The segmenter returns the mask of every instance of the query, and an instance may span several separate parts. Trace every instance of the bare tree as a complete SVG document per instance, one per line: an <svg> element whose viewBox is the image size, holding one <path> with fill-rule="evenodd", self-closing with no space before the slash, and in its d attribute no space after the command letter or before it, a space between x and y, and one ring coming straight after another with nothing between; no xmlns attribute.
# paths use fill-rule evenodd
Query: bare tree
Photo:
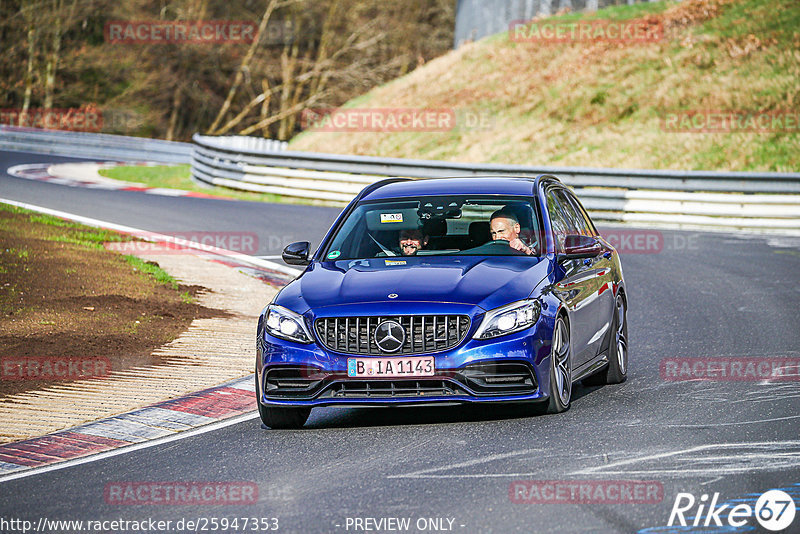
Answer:
<svg viewBox="0 0 800 534"><path fill-rule="evenodd" d="M46 64L44 93L45 91L44 104L44 109L51 109L53 106L54 90L61 51L62 37L63 31L70 26L74 18L75 10L77 4L77 0L72 1L68 10L64 10L64 4L63 0L53 0L54 29L52 37L52 47Z"/></svg>
<svg viewBox="0 0 800 534"><path fill-rule="evenodd" d="M96 105L99 110L126 112L133 117L125 123L114 123L114 131L184 140L196 130L218 134L235 133L289 139L301 129L301 114L310 107L332 108L448 50L452 41L452 0L158 0L8 0L0 0L0 40L4 46L0 59L0 107L29 109ZM157 19L165 21L190 20L257 20L257 35L252 43L227 43L216 46L180 43L121 44L107 41L103 32L106 21L144 21Z"/></svg>
<svg viewBox="0 0 800 534"><path fill-rule="evenodd" d="M177 132L179 115L184 101L184 86L185 80L190 74L190 62L186 61L186 54L179 50L177 57L179 65L177 70L179 75L175 77L175 84L172 91L172 99L168 127L165 136L166 140L174 140ZM186 17L189 21L195 19L200 20L204 19L206 15L208 7L206 0L192 0L187 8ZM163 8L160 15L165 16Z"/></svg>
<svg viewBox="0 0 800 534"><path fill-rule="evenodd" d="M216 117L209 129L212 133L216 129L220 122L228 111L235 96L244 78L244 74L248 69L250 63L254 56L272 14L274 10L280 6L287 5L292 2L288 0L283 1L275 0L269 0L266 8L261 20L256 34L236 73L234 81L223 104Z"/></svg>
<svg viewBox="0 0 800 534"><path fill-rule="evenodd" d="M386 33L380 30L379 23L373 20L362 21L360 26L353 28L346 19L346 5L340 0L332 0L327 8L321 30L318 35L311 31L304 34L300 31L304 28L303 18L295 10L292 26L294 39L284 45L280 58L280 83L271 86L268 82L262 84L262 91L248 101L242 103L237 113L221 126L221 118L233 108L235 91L231 91L209 132L213 135L221 135L236 129L240 135L248 135L260 130L266 136L269 126L277 124L277 138L283 140L290 138L296 130L298 117L306 109L317 104L331 96L328 85L332 79L346 80L374 76L371 71L383 71L390 66L397 66L398 61L372 66L363 58L364 53L373 48L386 37ZM239 69L232 88L238 89L242 82L244 69ZM275 110L269 114L269 104L277 94ZM258 115L251 113L259 105L261 109ZM248 66L252 59L253 55L245 58ZM301 41L299 35L305 35L308 41ZM349 33L343 33L341 29L350 27Z"/></svg>
<svg viewBox="0 0 800 534"><path fill-rule="evenodd" d="M19 119L19 125L23 124L24 118L30 107L32 93L34 80L35 62L36 30L32 18L29 12L26 17L27 21L27 67L25 77L25 86L22 110Z"/></svg>

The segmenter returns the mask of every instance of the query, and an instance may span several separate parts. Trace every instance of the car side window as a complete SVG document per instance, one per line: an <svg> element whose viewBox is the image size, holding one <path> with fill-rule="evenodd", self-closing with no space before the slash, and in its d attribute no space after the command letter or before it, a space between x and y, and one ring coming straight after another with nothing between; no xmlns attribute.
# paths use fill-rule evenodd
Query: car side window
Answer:
<svg viewBox="0 0 800 534"><path fill-rule="evenodd" d="M591 219L583 206L577 198L572 192L566 191L565 193L570 200L575 212L583 219L587 233L584 235L597 236L598 233Z"/></svg>
<svg viewBox="0 0 800 534"><path fill-rule="evenodd" d="M578 234L588 236L594 235L589 224L583 216L581 212L578 208L574 199L568 191L560 189L556 191L556 195L571 228Z"/></svg>
<svg viewBox="0 0 800 534"><path fill-rule="evenodd" d="M547 201L547 207L556 246L556 253L563 253L565 240L567 235L579 233L577 229L567 216L557 196L558 190L551 189L547 193L546 197Z"/></svg>

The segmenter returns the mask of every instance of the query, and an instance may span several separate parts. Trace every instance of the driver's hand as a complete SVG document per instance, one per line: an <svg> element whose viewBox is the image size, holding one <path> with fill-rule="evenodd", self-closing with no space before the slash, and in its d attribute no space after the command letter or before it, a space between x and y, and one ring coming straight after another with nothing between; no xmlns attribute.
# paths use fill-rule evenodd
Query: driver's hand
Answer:
<svg viewBox="0 0 800 534"><path fill-rule="evenodd" d="M522 252L528 255L532 255L532 249L523 243L519 238L515 238L515 239L509 242L509 246L514 249Z"/></svg>

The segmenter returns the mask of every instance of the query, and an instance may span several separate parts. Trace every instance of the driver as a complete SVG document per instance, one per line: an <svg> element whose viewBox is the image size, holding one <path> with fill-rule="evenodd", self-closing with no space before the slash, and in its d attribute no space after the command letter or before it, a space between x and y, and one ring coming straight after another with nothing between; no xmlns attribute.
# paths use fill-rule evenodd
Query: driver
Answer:
<svg viewBox="0 0 800 534"><path fill-rule="evenodd" d="M509 241L509 246L528 255L532 255L533 251L529 246L525 245L519 237L521 229L518 218L512 212L502 209L493 213L490 219L490 233L493 240L505 240Z"/></svg>
<svg viewBox="0 0 800 534"><path fill-rule="evenodd" d="M416 255L419 250L427 246L429 239L428 235L421 229L407 229L401 231L399 239L400 252L404 256L411 256Z"/></svg>

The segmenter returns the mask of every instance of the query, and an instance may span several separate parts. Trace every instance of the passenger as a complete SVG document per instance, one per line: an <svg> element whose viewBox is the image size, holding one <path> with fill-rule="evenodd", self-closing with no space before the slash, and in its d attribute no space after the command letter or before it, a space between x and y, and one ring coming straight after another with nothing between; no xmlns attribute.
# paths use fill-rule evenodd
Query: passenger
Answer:
<svg viewBox="0 0 800 534"><path fill-rule="evenodd" d="M492 240L499 240L501 239L509 241L509 246L528 255L533 255L533 250L522 241L519 236L521 229L517 216L510 212L502 209L493 213L490 220L490 232Z"/></svg>
<svg viewBox="0 0 800 534"><path fill-rule="evenodd" d="M412 256L417 254L417 252L427 246L429 239L428 235L421 229L407 229L401 231L399 241L400 253L405 256Z"/></svg>

